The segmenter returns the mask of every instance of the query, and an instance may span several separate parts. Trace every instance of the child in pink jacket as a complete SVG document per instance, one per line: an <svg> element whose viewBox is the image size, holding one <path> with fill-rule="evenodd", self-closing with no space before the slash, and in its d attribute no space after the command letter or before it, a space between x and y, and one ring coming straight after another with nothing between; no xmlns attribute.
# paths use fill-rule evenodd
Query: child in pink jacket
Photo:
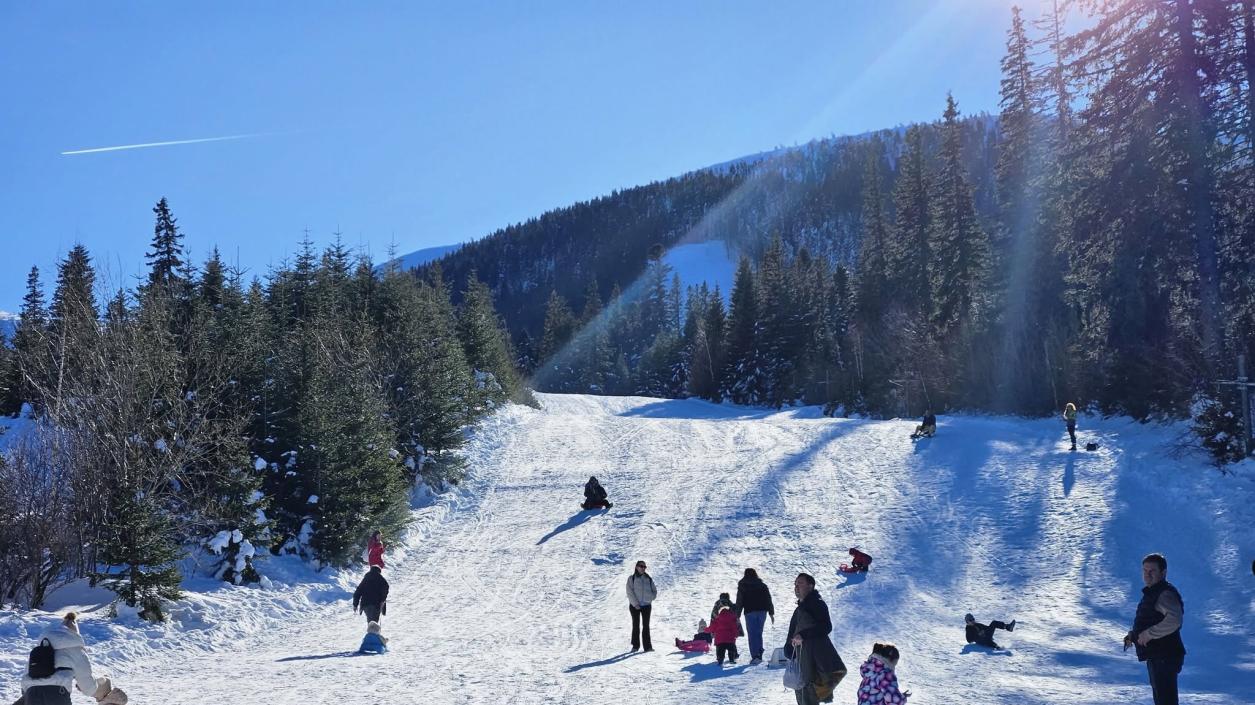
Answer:
<svg viewBox="0 0 1255 705"><path fill-rule="evenodd" d="M677 637L675 640L676 647L681 651L695 653L707 653L710 649L713 638L706 622L703 618L698 624L698 630L691 640L683 641Z"/></svg>
<svg viewBox="0 0 1255 705"><path fill-rule="evenodd" d="M865 663L860 667L861 683L857 693L859 705L904 705L910 695L909 691L904 693L899 691L895 670L900 655L897 648L891 644L876 643L871 654Z"/></svg>

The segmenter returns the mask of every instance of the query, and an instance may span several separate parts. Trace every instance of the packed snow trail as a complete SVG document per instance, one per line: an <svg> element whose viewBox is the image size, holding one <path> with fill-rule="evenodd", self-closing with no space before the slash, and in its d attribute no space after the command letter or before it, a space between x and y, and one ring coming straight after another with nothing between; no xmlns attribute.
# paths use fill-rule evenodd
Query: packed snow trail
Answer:
<svg viewBox="0 0 1255 705"><path fill-rule="evenodd" d="M172 646L143 661L110 663L115 682L143 704L476 703L793 703L778 671L748 664L748 642L740 639L741 664L719 668L712 655L680 655L672 639L689 637L721 592L733 592L745 567L756 567L772 591L778 614L764 634L767 650L782 643L793 608L792 579L800 570L813 573L833 615L835 643L852 674L836 690L836 702L854 703L858 668L876 640L896 642L903 654L898 680L916 703L1150 703L1144 667L1120 644L1140 589L1140 556L1155 549L1167 553L1170 579L1184 593L1187 660L1181 679L1184 703L1255 704L1255 583L1248 567L1255 548L1255 488L1248 478L1223 478L1195 460L1164 459L1164 429L1117 420L1082 423L1082 440L1100 442L1098 453L1068 452L1061 422L942 416L937 438L907 441L915 422L826 419L813 409L769 412L690 401L539 395L544 409L507 408L480 426L469 447L470 473L457 506L447 517L426 523L423 540L384 572L393 586L383 627L392 651L384 656L354 656L365 627L341 591L332 590L292 622L206 653ZM631 654L624 582L636 560L645 560L660 589L651 622L655 652ZM1016 631L997 635L1008 650L996 653L964 645L962 615L971 610L981 621L1018 619ZM607 512L580 512L583 482L596 474L615 506ZM853 544L875 557L870 574L844 577L835 570Z"/></svg>

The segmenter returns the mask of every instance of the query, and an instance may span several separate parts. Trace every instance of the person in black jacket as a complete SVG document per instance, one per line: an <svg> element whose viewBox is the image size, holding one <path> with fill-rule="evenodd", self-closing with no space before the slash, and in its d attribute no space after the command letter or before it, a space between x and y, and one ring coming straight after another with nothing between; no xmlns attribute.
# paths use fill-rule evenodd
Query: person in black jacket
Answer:
<svg viewBox="0 0 1255 705"><path fill-rule="evenodd" d="M973 643L995 649L1002 648L992 639L995 629L1002 629L1008 631L1013 631L1015 626L1015 619L1008 624L998 620L994 620L988 625L976 622L972 613L967 613L965 617L967 643Z"/></svg>
<svg viewBox="0 0 1255 705"><path fill-rule="evenodd" d="M601 485L595 476L591 476L584 487L584 492L585 500L581 505L583 509L587 509L604 508L609 509L612 505L608 500L608 496L606 491Z"/></svg>
<svg viewBox="0 0 1255 705"><path fill-rule="evenodd" d="M744 615L752 664L760 663L764 650L762 639L762 632L768 617L774 622L774 607L769 589L753 568L746 568L743 578L738 582L735 606L737 610Z"/></svg>
<svg viewBox="0 0 1255 705"><path fill-rule="evenodd" d="M931 437L935 436L937 423L935 415L931 409L927 409L922 419L921 425L917 427L911 436L912 440L922 437Z"/></svg>
<svg viewBox="0 0 1255 705"><path fill-rule="evenodd" d="M1124 649L1135 644L1138 661L1145 661L1155 705L1178 705L1178 677L1186 653L1180 633L1184 613L1183 601L1177 588L1166 581L1167 560L1162 554L1152 553L1143 558L1142 573L1145 586L1137 608L1132 629L1124 636Z"/></svg>
<svg viewBox="0 0 1255 705"><path fill-rule="evenodd" d="M820 702L831 702L833 690L848 671L828 635L833 630L828 608L816 590L814 576L801 572L795 580L794 591L799 603L791 619L784 649L789 658L798 657L804 686L795 692L796 702L800 705L815 705Z"/></svg>
<svg viewBox="0 0 1255 705"><path fill-rule="evenodd" d="M353 597L353 607L356 614L360 610L365 614L367 622L380 622L380 615L386 615L386 601L389 589L389 584L383 576L379 566L371 566L369 571L358 585Z"/></svg>

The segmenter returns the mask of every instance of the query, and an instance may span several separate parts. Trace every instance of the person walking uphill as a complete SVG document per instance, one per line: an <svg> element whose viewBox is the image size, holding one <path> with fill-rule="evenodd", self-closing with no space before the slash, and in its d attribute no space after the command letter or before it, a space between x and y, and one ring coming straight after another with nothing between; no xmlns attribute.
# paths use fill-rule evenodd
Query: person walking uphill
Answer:
<svg viewBox="0 0 1255 705"><path fill-rule="evenodd" d="M1065 406L1063 415L1071 442L1071 446L1070 450L1076 451L1076 433L1077 409L1074 403L1068 402Z"/></svg>
<svg viewBox="0 0 1255 705"><path fill-rule="evenodd" d="M799 603L791 618L785 646L786 657L798 659L804 686L795 692L796 702L800 705L815 705L820 702L831 702L833 691L848 671L828 635L833 630L828 608L815 588L815 578L807 573L800 573L795 580L794 591Z"/></svg>
<svg viewBox="0 0 1255 705"><path fill-rule="evenodd" d="M365 616L367 622L379 622L381 615L386 615L386 601L389 590L389 584L383 576L379 566L371 566L369 571L358 585L353 597L353 607L356 614L360 610Z"/></svg>
<svg viewBox="0 0 1255 705"><path fill-rule="evenodd" d="M382 541L380 531L375 531L370 538L367 549L368 561L368 566L378 566L381 568L386 567L384 561L383 556L386 546Z"/></svg>
<svg viewBox="0 0 1255 705"><path fill-rule="evenodd" d="M632 621L631 646L634 653L642 648L646 652L653 651L650 634L650 619L652 604L658 593L652 577L648 575L646 563L640 560L635 566L634 572L627 580L626 589Z"/></svg>
<svg viewBox="0 0 1255 705"><path fill-rule="evenodd" d="M768 586L759 578L754 568L746 568L742 579L738 582L735 606L744 614L751 658L751 664L761 663L764 650L762 634L768 616L774 622L774 607Z"/></svg>
<svg viewBox="0 0 1255 705"><path fill-rule="evenodd" d="M1186 653L1180 633L1184 610L1182 597L1176 587L1166 581L1167 562L1163 554L1151 553L1142 560L1143 594L1136 610L1133 627L1124 638L1124 649L1135 646L1138 661L1145 662L1155 705L1178 705L1178 677Z"/></svg>

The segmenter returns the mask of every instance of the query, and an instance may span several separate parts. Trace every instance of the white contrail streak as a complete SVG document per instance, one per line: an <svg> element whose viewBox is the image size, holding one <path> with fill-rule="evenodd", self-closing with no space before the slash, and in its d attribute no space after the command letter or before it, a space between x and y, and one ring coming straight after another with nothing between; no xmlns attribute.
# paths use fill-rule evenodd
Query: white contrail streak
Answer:
<svg viewBox="0 0 1255 705"><path fill-rule="evenodd" d="M256 134L245 134L192 139L136 144L64 151L59 154L63 155L72 155L107 152L156 147L233 140L264 136L264 132Z"/></svg>

